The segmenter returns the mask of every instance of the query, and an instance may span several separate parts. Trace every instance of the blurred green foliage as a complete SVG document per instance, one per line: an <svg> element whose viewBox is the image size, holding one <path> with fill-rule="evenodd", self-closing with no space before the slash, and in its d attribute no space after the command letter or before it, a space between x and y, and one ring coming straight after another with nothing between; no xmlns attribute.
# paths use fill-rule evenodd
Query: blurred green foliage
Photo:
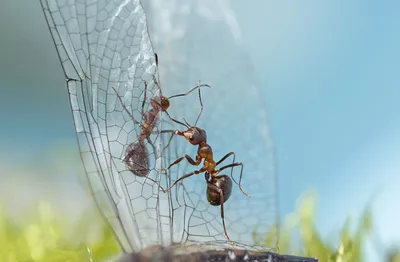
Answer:
<svg viewBox="0 0 400 262"><path fill-rule="evenodd" d="M355 229L351 229L351 223L350 216L347 217L341 229L335 237L338 241L327 240L323 240L318 233L315 227L315 216L316 196L312 192L304 195L299 199L297 207L295 211L287 217L280 227L279 238L279 253L318 258L322 262L358 262L365 261L363 246L368 238L371 239L372 227L372 214L370 208L365 208L360 217L357 225ZM254 231L253 238L258 245L268 246L274 246L273 240L273 236L277 233L272 231L265 234L264 239L256 239L256 235ZM400 256L399 249L394 249L386 254L382 254L382 259L379 261L396 262L400 262ZM294 243L293 238L299 240Z"/></svg>
<svg viewBox="0 0 400 262"><path fill-rule="evenodd" d="M104 261L111 256L119 253L119 247L111 232L107 227L103 226L99 235L94 240L90 239L90 225L94 216L93 214L84 214L80 219L74 228L67 226L67 221L56 220L54 214L52 207L46 203L40 203L35 212L31 212L30 216L23 218L27 222L21 225L15 222L5 213L4 209L0 207L0 261L23 261L59 262L73 261Z"/></svg>
<svg viewBox="0 0 400 262"><path fill-rule="evenodd" d="M100 233L94 240L89 237L89 229L94 216L93 212L83 215L74 228L68 227L66 221L55 220L54 211L48 203L40 203L34 212L23 219L27 222L22 225L16 224L5 212L0 205L0 261L41 261L45 262L70 261L104 261L119 254L119 247L110 230L105 226L101 227ZM281 226L280 235L279 253L316 257L322 262L328 261L337 262L353 262L364 261L362 246L371 233L372 227L372 216L369 208L365 209L360 218L356 228L352 230L349 217L338 234L336 243L324 240L320 237L315 228L315 206L316 198L314 194L306 194L300 200L296 210L285 219ZM258 245L272 246L276 232L272 230L262 239L256 239L256 233L253 234L254 240ZM400 254L398 249L393 249L384 256L384 260L389 262L400 262ZM74 237L67 238L68 234ZM292 239L297 239L296 243Z"/></svg>

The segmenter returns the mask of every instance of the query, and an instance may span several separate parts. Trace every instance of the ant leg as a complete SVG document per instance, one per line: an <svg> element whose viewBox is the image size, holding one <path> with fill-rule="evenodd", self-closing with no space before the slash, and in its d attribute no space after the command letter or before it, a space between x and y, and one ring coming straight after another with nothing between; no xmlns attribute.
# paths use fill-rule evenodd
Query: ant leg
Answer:
<svg viewBox="0 0 400 262"><path fill-rule="evenodd" d="M201 169L194 171L185 175L181 177L177 180L166 190L165 190L160 186L158 187L161 187L164 193L165 193L171 190L176 184L184 179L185 179L193 175L196 175L201 173L205 171L204 167L203 169L202 167Z"/></svg>
<svg viewBox="0 0 400 262"><path fill-rule="evenodd" d="M208 187L216 191L220 194L220 200L221 214L221 218L224 230L224 233L228 240L228 241L232 242L227 233L224 217L224 205L223 190L215 185L208 181L207 182L207 187Z"/></svg>
<svg viewBox="0 0 400 262"><path fill-rule="evenodd" d="M230 152L227 154L216 163L216 165L218 165L230 156L233 155L233 159L232 164L236 163L235 162L235 157L236 157L234 152ZM243 193L244 193L240 185L241 184L241 180L243 169L243 165L240 166L242 166L241 171L241 173L239 183L234 179L233 174L233 169L234 165L231 169L231 177L233 181L237 184ZM225 168L226 167L222 168L225 169ZM245 195L247 195L246 193Z"/></svg>
<svg viewBox="0 0 400 262"><path fill-rule="evenodd" d="M234 152L230 152L227 154L219 160L216 164L216 166L217 166L230 156L233 155L233 159L232 164L235 163L235 157L236 157ZM233 168L231 168L231 176L233 180L237 185L238 183L236 181L233 177Z"/></svg>
<svg viewBox="0 0 400 262"><path fill-rule="evenodd" d="M153 80L155 83L155 84L159 86L160 85L158 80L157 79L155 75L153 75ZM157 55L156 64L157 62L157 68L158 66L158 57Z"/></svg>
<svg viewBox="0 0 400 262"><path fill-rule="evenodd" d="M175 131L173 130L162 130L161 133L167 133L171 132L172 133L169 139L167 144L162 150L162 152L164 152L168 146L169 146L171 141L172 141L174 134Z"/></svg>
<svg viewBox="0 0 400 262"><path fill-rule="evenodd" d="M168 133L172 133L170 137L166 146L164 146L164 148L162 150L162 154L169 145L172 140L175 130L163 130L159 131L152 131L151 135L152 134L157 134Z"/></svg>
<svg viewBox="0 0 400 262"><path fill-rule="evenodd" d="M161 188L161 187L158 182L158 181L155 180L147 176L146 177L145 181L148 179L154 183L158 185L159 188Z"/></svg>
<svg viewBox="0 0 400 262"><path fill-rule="evenodd" d="M144 108L147 97L146 92L147 94L147 83L148 82L144 81L145 88L144 91L144 97L142 102L141 115L144 116Z"/></svg>
<svg viewBox="0 0 400 262"><path fill-rule="evenodd" d="M160 185L159 182L147 176L146 177L145 182L147 179L158 185L159 189L164 190ZM127 183L126 186L128 186L132 184L134 182L129 182L131 183Z"/></svg>
<svg viewBox="0 0 400 262"><path fill-rule="evenodd" d="M198 158L196 155L196 161L193 160L189 155L185 154L185 155L179 158L169 165L168 168L163 169L166 170L170 169L173 165L177 164L183 160L184 159L186 159L191 165L198 166L201 162L201 158Z"/></svg>
<svg viewBox="0 0 400 262"><path fill-rule="evenodd" d="M231 152L227 154L223 157L217 162L216 163L217 166L226 159L230 156L233 155L235 160L235 153L233 152Z"/></svg>
<svg viewBox="0 0 400 262"><path fill-rule="evenodd" d="M140 128L142 128L142 124L135 119L131 113L131 112L128 111L121 98L118 94L117 90L113 87L112 87L116 94L124 110L131 118L135 124L139 125Z"/></svg>
<svg viewBox="0 0 400 262"><path fill-rule="evenodd" d="M158 153L157 155L157 150L154 145L150 137L151 136L148 136L146 137L149 143L152 147L154 153L155 159L155 161L157 161Z"/></svg>
<svg viewBox="0 0 400 262"><path fill-rule="evenodd" d="M236 183L243 194L250 198L250 197L251 196L244 192L241 186L241 182L243 171L243 163L232 163L234 164L229 164L220 168L221 169L216 170L216 174L217 174L223 170L227 168L238 166L241 166L241 170L240 174L239 183L231 176L233 181Z"/></svg>

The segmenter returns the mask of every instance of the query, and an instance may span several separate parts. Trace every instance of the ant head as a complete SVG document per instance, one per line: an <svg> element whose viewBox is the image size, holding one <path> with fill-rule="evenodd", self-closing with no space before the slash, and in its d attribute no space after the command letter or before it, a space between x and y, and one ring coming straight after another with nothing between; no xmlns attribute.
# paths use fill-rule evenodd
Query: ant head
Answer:
<svg viewBox="0 0 400 262"><path fill-rule="evenodd" d="M165 111L169 108L170 104L169 99L165 97L161 95L162 96L157 96L151 99L151 105L153 108L157 108L158 110Z"/></svg>
<svg viewBox="0 0 400 262"><path fill-rule="evenodd" d="M191 127L186 131L182 132L182 134L188 141L190 143L193 145L197 145L203 142L206 143L207 139L207 136L206 131L197 127Z"/></svg>

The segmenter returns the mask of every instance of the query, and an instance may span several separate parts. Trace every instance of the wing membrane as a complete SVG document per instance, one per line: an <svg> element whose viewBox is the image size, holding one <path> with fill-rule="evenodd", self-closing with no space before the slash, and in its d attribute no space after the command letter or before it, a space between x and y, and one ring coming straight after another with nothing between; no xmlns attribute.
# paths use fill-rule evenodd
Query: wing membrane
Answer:
<svg viewBox="0 0 400 262"><path fill-rule="evenodd" d="M274 159L274 151L269 129L265 101L265 90L257 81L252 62L244 47L241 38L229 28L236 16L228 10L221 10L221 17L229 17L228 21L216 19L221 2L201 1L186 1L181 7L186 13L170 7L175 1L152 1L148 2L148 10L159 13L158 8L169 11L168 17L173 17L170 27L171 31L160 29L158 25L164 23L159 16L149 16L149 29L161 40L153 43L164 59L159 61L164 93L173 94L194 84L199 80L212 86L212 89L202 89L204 110L197 126L207 131L207 141L212 147L216 161L232 150L236 155L236 161L244 163L242 186L245 191L251 195L250 199L243 195L234 183L231 197L224 205L227 230L231 240L241 243L242 248L255 249L264 249L254 245L254 236L259 239L264 239L268 231L270 248L276 248L278 240L277 227L278 216L277 203L277 180ZM187 178L173 190L170 204L173 211L174 241L190 245L200 242L215 247L219 245L227 246L220 216L220 207L208 205L206 194L206 184L203 174ZM186 118L193 126L199 112L198 99L195 95L175 102L169 111L176 119ZM164 165L168 165L178 157L188 153L194 159L197 148L191 145L182 137L176 137L169 157L165 157ZM169 177L172 182L187 173L200 168L189 165L185 160L170 170ZM240 168L234 168L233 175L238 181ZM229 158L221 164L231 164L233 159ZM222 174L230 175L231 170L225 169ZM173 31L179 31L181 37L174 36ZM204 13L198 10L209 10Z"/></svg>
<svg viewBox="0 0 400 262"><path fill-rule="evenodd" d="M124 251L139 250L145 246L162 242L159 231L159 196L152 183L144 178L138 178L128 171L120 161L128 145L136 140L140 129L123 109L112 87L116 88L126 107L132 114L136 120L141 121L141 105L144 98L144 83L147 82L148 99L160 92L157 82L157 70L151 43L147 30L146 17L138 0L124 1L41 0L42 6L66 77L73 116L82 159L92 193L101 212L113 230ZM152 162L153 168L151 176L158 176L155 167L157 161L153 153ZM156 137L155 146L159 150L161 140ZM143 110L150 108L147 101Z"/></svg>
<svg viewBox="0 0 400 262"><path fill-rule="evenodd" d="M222 226L219 207L209 205L206 196L206 184L202 175L191 177L167 194L160 194L155 184L143 177L136 177L124 167L120 161L129 144L135 141L141 130L125 111L111 87L115 87L125 106L136 120L140 120L142 112L150 108L148 103L141 110L141 105L144 98L144 80L148 83L148 98L159 94L158 74L153 55L152 44L148 34L145 14L138 0L118 1L80 1L42 0L43 8L66 76L75 125L83 163L85 167L92 193L102 213L112 228L124 251L139 250L149 245L179 243L186 245L199 244L205 248L215 248L219 245L228 247ZM212 146L216 160L231 151L236 152L236 160L244 163L243 187L252 197L248 200L234 185L232 195L225 205L225 217L229 236L246 249L263 249L254 245L252 231L260 238L272 230L276 231L277 205L276 178L272 142L270 138L262 89L256 81L251 61L224 23L207 19L198 12L177 12L171 30L180 27L183 18L185 28L181 39L167 29L162 33L156 33L162 41L156 44L162 58L160 64L163 72L167 77L163 77L163 92L166 96L184 92L199 80L212 85L213 89L202 92L205 108L198 125L207 131L208 143ZM150 176L166 187L179 177L198 168L183 162L172 169L167 176L157 171L156 167L165 166L184 154L195 156L197 149L180 137L174 138L170 147L160 153L168 136L160 133L154 137L157 153L149 157L153 169ZM170 114L179 120L186 119L193 125L199 111L197 96L193 95L171 101ZM155 129L160 130L177 128L164 116ZM274 233L271 247L276 247L277 237ZM239 169L233 169L233 175L237 180ZM232 172L228 168L224 174ZM160 20L153 24L160 25Z"/></svg>

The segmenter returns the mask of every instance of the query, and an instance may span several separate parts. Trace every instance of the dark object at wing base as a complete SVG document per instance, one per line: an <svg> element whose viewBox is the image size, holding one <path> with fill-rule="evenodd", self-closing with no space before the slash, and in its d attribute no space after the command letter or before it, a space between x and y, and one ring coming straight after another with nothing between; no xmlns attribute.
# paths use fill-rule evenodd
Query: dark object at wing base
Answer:
<svg viewBox="0 0 400 262"><path fill-rule="evenodd" d="M129 145L126 151L125 156L122 160L125 164L128 169L135 175L142 177L144 177L148 175L149 171L149 166L148 151L144 143L145 143L143 138L142 138L137 141Z"/></svg>
<svg viewBox="0 0 400 262"><path fill-rule="evenodd" d="M125 254L116 262L157 262L161 261L166 262L182 262L186 261L191 262L206 262L229 261L243 261L274 262L316 262L319 260L315 258L300 257L296 256L284 255L271 252L256 252L241 250L231 250L227 249L218 251L214 250L210 250L201 252L194 252L182 254L175 254L172 248L156 247L149 250L143 250L142 252Z"/></svg>

